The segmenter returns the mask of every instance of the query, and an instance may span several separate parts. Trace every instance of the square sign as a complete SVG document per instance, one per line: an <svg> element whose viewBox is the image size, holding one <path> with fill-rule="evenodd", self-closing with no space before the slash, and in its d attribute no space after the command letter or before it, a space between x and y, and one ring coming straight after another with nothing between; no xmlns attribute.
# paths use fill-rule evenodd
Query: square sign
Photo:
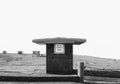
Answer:
<svg viewBox="0 0 120 84"><path fill-rule="evenodd" d="M65 48L64 44L55 44L54 47L54 54L64 54L65 52Z"/></svg>

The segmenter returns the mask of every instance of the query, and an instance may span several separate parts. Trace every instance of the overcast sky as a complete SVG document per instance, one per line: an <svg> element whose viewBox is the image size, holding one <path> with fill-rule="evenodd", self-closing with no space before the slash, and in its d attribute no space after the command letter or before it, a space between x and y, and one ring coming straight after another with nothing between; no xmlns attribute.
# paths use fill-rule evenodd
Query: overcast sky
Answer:
<svg viewBox="0 0 120 84"><path fill-rule="evenodd" d="M86 38L87 42L81 45L78 45L74 46L74 54L85 55L95 56L98 57L111 58L120 59L120 0L0 0L0 51L1 53L4 49L5 50L9 52L16 52L19 50L21 50L26 53L32 53L33 50L39 50L43 53L45 53L45 46L46 45L42 46L32 43L32 39L45 38L59 37Z"/></svg>

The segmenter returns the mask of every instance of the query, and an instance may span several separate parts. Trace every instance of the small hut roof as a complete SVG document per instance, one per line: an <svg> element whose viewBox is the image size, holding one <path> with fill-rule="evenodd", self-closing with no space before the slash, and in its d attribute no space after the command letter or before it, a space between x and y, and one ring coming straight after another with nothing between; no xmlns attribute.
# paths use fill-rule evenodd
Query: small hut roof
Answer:
<svg viewBox="0 0 120 84"><path fill-rule="evenodd" d="M64 37L60 38L62 37L59 37L55 38L51 38L39 39L35 39L31 41L38 44L48 44L57 43L55 44L60 43L69 43L78 45L83 43L86 42L86 39L74 38L62 38Z"/></svg>

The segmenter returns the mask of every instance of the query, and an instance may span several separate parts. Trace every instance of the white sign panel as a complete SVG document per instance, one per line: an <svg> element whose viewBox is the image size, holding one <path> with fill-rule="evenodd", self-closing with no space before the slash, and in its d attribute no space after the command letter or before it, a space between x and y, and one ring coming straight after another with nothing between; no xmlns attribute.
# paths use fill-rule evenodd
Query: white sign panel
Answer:
<svg viewBox="0 0 120 84"><path fill-rule="evenodd" d="M54 53L57 54L64 54L65 52L65 48L64 44L55 44L54 47Z"/></svg>

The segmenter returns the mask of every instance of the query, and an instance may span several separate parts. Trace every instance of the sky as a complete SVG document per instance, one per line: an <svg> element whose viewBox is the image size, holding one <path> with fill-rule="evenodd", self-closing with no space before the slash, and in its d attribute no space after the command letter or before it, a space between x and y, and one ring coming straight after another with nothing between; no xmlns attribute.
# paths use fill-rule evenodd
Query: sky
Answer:
<svg viewBox="0 0 120 84"><path fill-rule="evenodd" d="M74 54L81 55L95 56L96 57L109 58L120 59L120 37L119 39L120 33L120 0L0 0L0 51L1 53L4 49L5 50L9 53L17 53L17 51L21 50L25 53L32 53L33 50L41 51L41 53L45 53L46 49L45 45L38 45L32 42L33 39L44 38L64 37L73 38L83 38L87 39L87 42L81 45L74 45Z"/></svg>

